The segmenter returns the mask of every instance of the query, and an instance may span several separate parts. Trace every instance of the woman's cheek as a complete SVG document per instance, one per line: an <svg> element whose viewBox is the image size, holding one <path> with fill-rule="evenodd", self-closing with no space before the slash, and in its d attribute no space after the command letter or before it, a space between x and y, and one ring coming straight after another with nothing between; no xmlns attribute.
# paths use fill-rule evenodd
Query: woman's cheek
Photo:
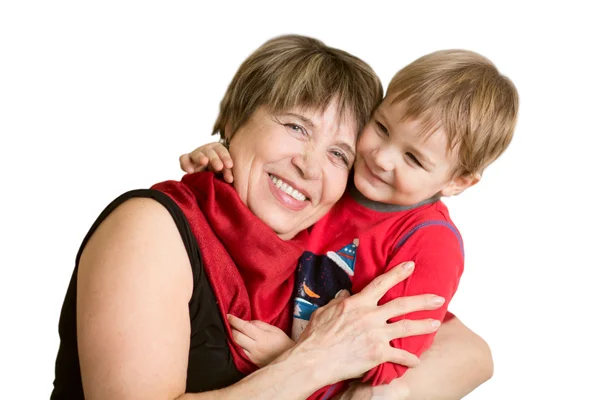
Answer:
<svg viewBox="0 0 600 400"><path fill-rule="evenodd" d="M327 203L330 204L334 204L341 198L345 191L348 182L349 174L349 170L334 166L332 171L324 171L324 174L330 173L327 175L323 175L331 177L329 179L325 179L324 187L330 189L328 190Z"/></svg>

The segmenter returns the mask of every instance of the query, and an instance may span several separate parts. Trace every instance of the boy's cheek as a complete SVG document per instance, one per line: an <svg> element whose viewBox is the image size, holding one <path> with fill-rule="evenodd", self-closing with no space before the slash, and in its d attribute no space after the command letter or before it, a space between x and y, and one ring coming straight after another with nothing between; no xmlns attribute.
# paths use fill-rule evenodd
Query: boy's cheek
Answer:
<svg viewBox="0 0 600 400"><path fill-rule="evenodd" d="M363 133L359 139L357 145L357 159L362 156L361 155L361 154L365 154L372 145L371 143L372 141L372 132L369 132L369 130L367 127L363 132Z"/></svg>

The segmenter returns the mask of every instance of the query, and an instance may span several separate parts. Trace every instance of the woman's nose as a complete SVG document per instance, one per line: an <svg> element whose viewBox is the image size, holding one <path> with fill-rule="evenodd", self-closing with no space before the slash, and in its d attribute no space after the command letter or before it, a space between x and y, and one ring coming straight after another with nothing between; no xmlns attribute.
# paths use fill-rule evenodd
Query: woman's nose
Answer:
<svg viewBox="0 0 600 400"><path fill-rule="evenodd" d="M292 158L292 162L298 171L301 176L305 179L310 180L315 180L321 178L321 166L317 156L311 152L306 153L297 155Z"/></svg>

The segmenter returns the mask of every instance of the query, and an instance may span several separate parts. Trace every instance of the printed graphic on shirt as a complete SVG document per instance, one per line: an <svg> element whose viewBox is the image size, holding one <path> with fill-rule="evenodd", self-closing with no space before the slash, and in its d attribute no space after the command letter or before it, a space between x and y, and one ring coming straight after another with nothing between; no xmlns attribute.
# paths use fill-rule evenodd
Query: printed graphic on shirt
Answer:
<svg viewBox="0 0 600 400"><path fill-rule="evenodd" d="M345 289L350 291L352 285L351 278L354 274L357 247L359 243L358 239L354 239L353 243L345 246L336 252L330 250L324 255L317 255L306 250L300 257L297 275L295 293L292 332L292 339L297 341L306 326L313 312L318 308L330 302L339 291Z"/></svg>

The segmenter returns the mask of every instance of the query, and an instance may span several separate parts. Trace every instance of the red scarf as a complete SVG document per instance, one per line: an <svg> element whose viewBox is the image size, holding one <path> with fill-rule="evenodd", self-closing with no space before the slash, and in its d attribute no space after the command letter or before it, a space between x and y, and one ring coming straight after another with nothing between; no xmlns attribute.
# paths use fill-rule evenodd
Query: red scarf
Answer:
<svg viewBox="0 0 600 400"><path fill-rule="evenodd" d="M308 235L305 231L288 241L282 240L244 205L232 186L217 178L213 173L203 172L184 176L181 181L168 181L154 185L152 188L163 192L173 199L184 213L198 244L206 273L214 293L224 322L228 313L246 320L257 319L276 326L289 334L291 322L291 300L297 263ZM247 375L258 368L247 357L240 347L232 341L230 326L226 323L228 342L237 369Z"/></svg>

